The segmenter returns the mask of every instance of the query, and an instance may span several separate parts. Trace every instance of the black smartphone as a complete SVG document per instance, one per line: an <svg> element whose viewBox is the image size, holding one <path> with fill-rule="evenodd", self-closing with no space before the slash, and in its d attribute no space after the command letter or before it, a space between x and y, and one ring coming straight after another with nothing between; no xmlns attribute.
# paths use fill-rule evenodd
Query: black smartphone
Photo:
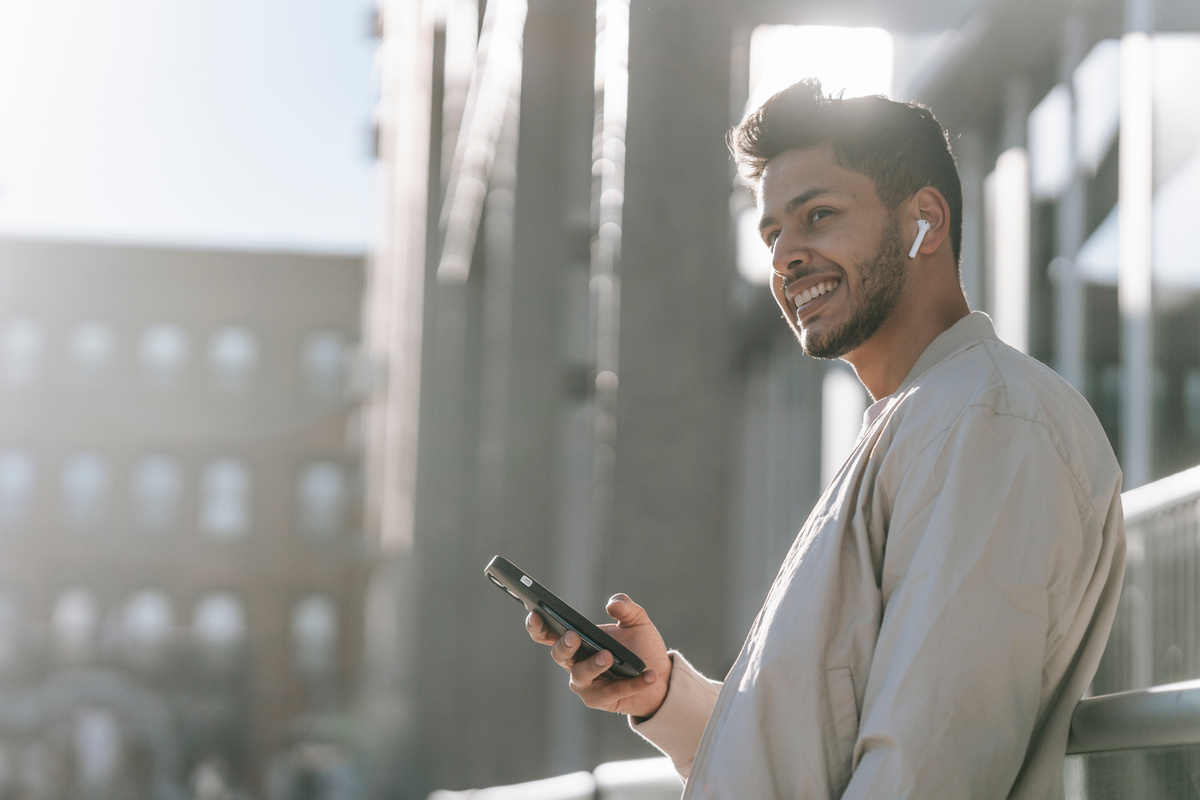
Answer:
<svg viewBox="0 0 1200 800"><path fill-rule="evenodd" d="M581 643L576 655L576 660L583 660L602 650L608 650L614 661L606 673L614 678L628 678L637 676L645 670L644 662L633 653L548 590L513 563L500 556L495 556L484 570L488 579L518 601L527 611L539 613L548 627L561 636L570 629L580 637Z"/></svg>

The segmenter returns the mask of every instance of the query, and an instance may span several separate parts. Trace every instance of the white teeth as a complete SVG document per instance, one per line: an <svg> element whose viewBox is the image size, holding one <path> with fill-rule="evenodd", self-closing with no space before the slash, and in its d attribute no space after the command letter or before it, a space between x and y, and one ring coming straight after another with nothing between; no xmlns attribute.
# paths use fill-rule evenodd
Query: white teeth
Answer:
<svg viewBox="0 0 1200 800"><path fill-rule="evenodd" d="M797 296L795 301L798 306L806 303L832 290L838 285L838 281L824 281L802 292Z"/></svg>
<svg viewBox="0 0 1200 800"><path fill-rule="evenodd" d="M796 296L794 301L798 309L813 300L835 289L841 282L837 280L824 281L802 292Z"/></svg>

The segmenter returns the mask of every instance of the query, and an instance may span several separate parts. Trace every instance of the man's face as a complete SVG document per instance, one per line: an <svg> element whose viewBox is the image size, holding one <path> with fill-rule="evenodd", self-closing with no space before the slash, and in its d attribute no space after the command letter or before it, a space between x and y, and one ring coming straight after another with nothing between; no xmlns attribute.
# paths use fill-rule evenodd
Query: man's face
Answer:
<svg viewBox="0 0 1200 800"><path fill-rule="evenodd" d="M871 178L836 164L830 146L788 150L767 162L760 184L760 233L773 254L773 294L807 354L820 358L838 358L852 352L869 339L892 313L905 285L906 266L898 219L880 201Z"/></svg>

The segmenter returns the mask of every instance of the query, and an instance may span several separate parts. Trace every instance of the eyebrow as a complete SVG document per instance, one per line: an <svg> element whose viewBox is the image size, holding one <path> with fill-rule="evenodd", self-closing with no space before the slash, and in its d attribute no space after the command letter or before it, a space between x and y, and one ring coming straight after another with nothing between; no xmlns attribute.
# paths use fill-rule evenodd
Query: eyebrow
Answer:
<svg viewBox="0 0 1200 800"><path fill-rule="evenodd" d="M826 194L833 193L831 189L823 187L814 187L795 196L786 203L784 207L784 215L790 214L816 197ZM777 223L775 217L765 216L760 221L758 227L760 233L768 227Z"/></svg>

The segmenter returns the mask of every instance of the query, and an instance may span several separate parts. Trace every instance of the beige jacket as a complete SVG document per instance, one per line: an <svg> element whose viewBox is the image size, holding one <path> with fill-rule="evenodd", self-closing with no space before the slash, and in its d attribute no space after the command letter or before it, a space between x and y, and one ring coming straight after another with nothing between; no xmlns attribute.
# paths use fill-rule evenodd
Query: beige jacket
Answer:
<svg viewBox="0 0 1200 800"><path fill-rule="evenodd" d="M823 495L797 537L724 685L705 679L678 654L663 708L633 727L672 758L686 782L685 798L919 799L1062 798L1064 754L1072 711L1094 674L1113 620L1122 581L1124 552L1119 469L1107 439L1088 404L1050 369L998 341L988 317L976 311L931 342L897 393L871 407L855 450Z"/></svg>

